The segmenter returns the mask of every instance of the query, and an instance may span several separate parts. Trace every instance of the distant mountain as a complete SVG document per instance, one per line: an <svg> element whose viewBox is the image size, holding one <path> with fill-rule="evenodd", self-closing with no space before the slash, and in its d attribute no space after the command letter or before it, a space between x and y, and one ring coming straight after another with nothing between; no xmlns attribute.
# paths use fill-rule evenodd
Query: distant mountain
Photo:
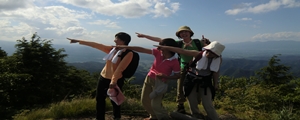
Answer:
<svg viewBox="0 0 300 120"><path fill-rule="evenodd" d="M278 54L287 55L300 55L299 50L300 52L300 41L295 41L289 40L291 41L284 40L286 41L281 41L253 42L247 42L235 43L225 44L226 47L223 53L223 57L230 58L243 58L252 59L253 57L258 58L263 58L263 60L268 60L264 58L269 58L274 55ZM98 61L103 62L102 58L106 55L102 52L96 49L81 45L75 44L65 44L67 45L54 44L53 47L58 49L63 48L66 50L65 54L68 54L68 57L66 59L67 62L79 62ZM15 51L14 44L15 46L16 42L0 41L0 47L4 50L10 55ZM145 54L140 54L142 59L142 60L146 60L150 61L153 60L153 56Z"/></svg>
<svg viewBox="0 0 300 120"><path fill-rule="evenodd" d="M220 75L224 76L228 76L237 78L241 77L245 77L247 78L255 75L255 72L268 65L269 58L266 60L254 60L246 59L228 58L224 58L221 67ZM143 61L139 63L139 66L134 76L137 78L132 82L135 84L142 84L144 80L144 79L148 72L152 64L152 62ZM68 64L76 67L80 69L86 70L92 73L96 72L99 73L102 69L104 65L104 63L96 62L84 62L80 63L70 63ZM280 63L285 65L291 67L290 73L291 71L295 77L300 77L300 70L297 68L300 68L300 64L297 62L300 61L300 55L298 56L280 56L285 58L289 57L293 57L293 59L282 59ZM252 58L255 59L257 58Z"/></svg>
<svg viewBox="0 0 300 120"><path fill-rule="evenodd" d="M226 47L223 53L223 61L220 74L233 77L246 77L253 76L256 71L263 67L268 65L268 61L273 55L280 54L279 58L281 61L280 63L291 67L291 71L295 76L300 77L300 63L299 65L300 57L300 42L296 41L270 41L268 42L246 42L229 44L225 44ZM92 73L96 72L99 73L104 66L104 62L102 59L104 56L106 54L96 49L81 45L75 44L71 45L53 45L54 48L59 49L63 48L68 56L65 60L71 65L76 67L80 69L86 70ZM140 55L141 59L138 69L135 75L137 80L133 83L142 84L145 76L149 70L154 58L153 56L141 53ZM14 45L17 43L15 42L0 41L0 47L4 50L10 55L15 51Z"/></svg>
<svg viewBox="0 0 300 120"><path fill-rule="evenodd" d="M226 47L223 53L224 58L225 57L234 58L248 58L261 56L261 57L265 56L266 57L270 57L276 54L289 55L300 55L299 50L300 52L300 41L284 40L280 41L275 41L257 42L259 41L253 42L245 42L237 43L225 44Z"/></svg>

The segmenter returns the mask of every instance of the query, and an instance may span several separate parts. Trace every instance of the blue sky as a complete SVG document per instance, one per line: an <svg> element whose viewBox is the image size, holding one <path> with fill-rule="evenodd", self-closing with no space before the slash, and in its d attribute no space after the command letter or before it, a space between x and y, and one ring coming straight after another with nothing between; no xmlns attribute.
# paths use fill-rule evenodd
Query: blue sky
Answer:
<svg viewBox="0 0 300 120"><path fill-rule="evenodd" d="M68 44L66 37L82 39L113 45L114 35L118 32L128 32L132 37L131 45L149 46L157 43L136 37L135 32L138 32L164 38L169 37L176 39L175 33L180 26L186 25L191 27L195 34L193 38L199 38L203 35L213 41L219 41L222 43L231 43L251 41L288 40L295 40L300 41L300 0L0 0L0 40L15 41L24 37L29 39L35 31L40 36L45 39L53 39L53 44Z"/></svg>

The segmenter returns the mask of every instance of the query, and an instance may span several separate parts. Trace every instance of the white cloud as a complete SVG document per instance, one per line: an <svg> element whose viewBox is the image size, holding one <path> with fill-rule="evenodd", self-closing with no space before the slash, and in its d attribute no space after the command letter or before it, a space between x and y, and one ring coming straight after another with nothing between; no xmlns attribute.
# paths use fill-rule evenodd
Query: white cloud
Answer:
<svg viewBox="0 0 300 120"><path fill-rule="evenodd" d="M149 14L154 14L153 16L157 17L162 16L167 17L176 12L179 8L180 3L173 3L168 0L120 0L115 3L110 0L102 0L104 1L94 0L83 1L73 0L62 0L61 2L83 8L89 9L97 13L105 15L114 16L122 16L126 18L134 18L143 16Z"/></svg>
<svg viewBox="0 0 300 120"><path fill-rule="evenodd" d="M121 27L117 25L117 22L111 22L111 21L107 19L108 20L98 20L93 22L89 22L89 24L98 25L104 25L105 27L117 29L121 29Z"/></svg>
<svg viewBox="0 0 300 120"><path fill-rule="evenodd" d="M0 0L0 31L2 34L0 40L7 40L14 41L23 37L30 38L36 31L38 35L46 39L55 39L53 40L63 39L66 37L71 37L82 38L91 40L106 39L113 40L115 31L109 31L115 29L122 29L122 27L118 25L118 22L109 20L110 19L102 20L92 21L97 14L95 13L111 16L116 16L117 19L121 19L121 17L132 18L147 15L167 17L175 13L179 8L179 3L173 3L168 0L118 0L118 2L112 2L112 0L54 0L46 0L42 1L32 0ZM85 28L85 23L95 25L103 26L111 29L100 30L92 28ZM74 5L73 8L68 8L60 5L63 3ZM85 9L78 9L78 7L83 8ZM87 11L91 11L91 13L85 12ZM76 9L73 9L75 5Z"/></svg>
<svg viewBox="0 0 300 120"><path fill-rule="evenodd" d="M242 13L253 13L255 14L260 13L264 13L277 10L278 9L281 7L286 8L300 7L300 2L295 0L270 0L268 3L256 5L257 6L252 6L251 7L252 3L243 3L237 7L233 9L226 10L225 13L229 15L236 15Z"/></svg>
<svg viewBox="0 0 300 120"><path fill-rule="evenodd" d="M251 18L239 18L235 20L239 21L251 21L253 19Z"/></svg>
<svg viewBox="0 0 300 120"><path fill-rule="evenodd" d="M270 33L258 34L252 37L253 40L300 40L300 32L278 32L276 33Z"/></svg>
<svg viewBox="0 0 300 120"><path fill-rule="evenodd" d="M0 0L0 11L13 10L15 10L21 8L25 8L34 6L33 4L33 0Z"/></svg>
<svg viewBox="0 0 300 120"><path fill-rule="evenodd" d="M0 40L14 40L14 41L18 39L20 39L24 36L29 36L33 34L38 28L33 27L27 24L28 23L21 22L15 25L11 25L13 24L8 20L0 20L0 34L1 32Z"/></svg>
<svg viewBox="0 0 300 120"><path fill-rule="evenodd" d="M83 34L85 29L81 27L79 19L87 19L91 18L91 15L85 12L81 11L77 11L66 8L62 6L55 6L39 7L35 6L33 7L23 8L19 8L14 10L10 10L0 11L1 21L0 25L0 29L1 33L5 33L0 37L0 40L14 40L19 39L24 36L25 37L31 36L33 33L38 32L38 35L48 38L52 37L57 38L65 35L70 34L70 31L75 32L72 34L80 35L78 34ZM80 30L74 30L74 28L81 28Z"/></svg>
<svg viewBox="0 0 300 120"><path fill-rule="evenodd" d="M160 2L156 3L156 4L154 8L156 9L154 10L155 16L153 17L158 17L162 16L167 17L176 12L179 8L179 3L172 3L171 5L171 9L165 6L165 3L161 3Z"/></svg>

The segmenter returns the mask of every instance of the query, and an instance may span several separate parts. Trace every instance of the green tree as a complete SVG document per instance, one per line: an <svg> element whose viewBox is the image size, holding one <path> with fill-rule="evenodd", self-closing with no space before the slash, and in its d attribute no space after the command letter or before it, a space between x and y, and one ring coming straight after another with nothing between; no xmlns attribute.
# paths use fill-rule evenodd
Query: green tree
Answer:
<svg viewBox="0 0 300 120"><path fill-rule="evenodd" d="M53 48L50 40L43 40L35 33L30 40L26 40L24 37L22 40L17 40L16 51L12 56L8 56L0 59L0 80L1 104L5 102L5 106L0 106L1 110L0 109L1 115L10 115L21 109L29 109L36 106L46 105L50 103L61 101L61 100L75 97L80 95L84 95L91 90L92 86L91 81L95 81L92 77L88 71L78 70L74 67L68 66L64 59L67 55L63 53L64 49L57 50Z"/></svg>
<svg viewBox="0 0 300 120"><path fill-rule="evenodd" d="M6 57L7 55L7 53L3 50L2 50L0 46L0 58Z"/></svg>
<svg viewBox="0 0 300 120"><path fill-rule="evenodd" d="M268 66L261 68L260 71L255 72L265 85L275 85L286 84L290 82L293 78L292 74L290 72L289 74L290 67L280 64L280 60L277 55L275 55L269 60L268 65Z"/></svg>

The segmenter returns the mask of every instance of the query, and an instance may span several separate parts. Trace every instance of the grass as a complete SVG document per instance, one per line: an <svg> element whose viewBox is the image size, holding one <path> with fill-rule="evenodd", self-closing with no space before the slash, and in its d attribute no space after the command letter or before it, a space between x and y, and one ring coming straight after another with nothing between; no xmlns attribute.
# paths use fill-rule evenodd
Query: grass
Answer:
<svg viewBox="0 0 300 120"><path fill-rule="evenodd" d="M47 120L62 119L66 118L70 119L75 118L81 118L94 117L96 112L95 105L96 107L96 100L91 98L78 98L71 101L62 101L58 103L52 104L45 108L38 108L31 110L22 110L20 113L13 116L14 120L29 120L40 119ZM217 109L218 115L227 115L232 116L236 119L251 120L266 120L270 119L277 120L279 117L282 120L295 120L300 117L294 113L288 108L284 108L280 111L275 111L269 114L263 111L249 110L243 111L239 111L234 113L230 113L222 108ZM132 99L129 98L123 103L121 108L122 110L122 114L125 114L133 116L146 116L147 114L142 105L140 100ZM167 111L171 112L175 110L177 106L176 102L164 101L163 104L167 110ZM112 111L112 106L109 99L106 99L107 106L106 109L108 111ZM185 108L188 113L189 111L188 102L185 102ZM199 105L200 111L205 114L206 114L202 106L203 105Z"/></svg>
<svg viewBox="0 0 300 120"><path fill-rule="evenodd" d="M49 119L68 118L76 118L78 117L89 116L95 113L95 107L96 103L94 99L86 98L78 98L80 99L75 99L69 102L68 101L64 101L57 103L49 105L49 107L45 108L36 109L30 110L24 110L19 114L15 115L14 118L16 120L23 120L42 119Z"/></svg>
<svg viewBox="0 0 300 120"><path fill-rule="evenodd" d="M74 118L78 118L95 116L96 111L95 108L96 104L96 100L91 98L79 98L71 101L61 101L61 102L49 105L47 108L39 108L31 110L22 110L21 113L17 114L13 117L14 119L15 120L25 120L42 119L53 120L53 119ZM122 105L121 109L122 109L123 114L134 115L141 115L139 116L147 115L147 113L144 109L140 101L141 100L131 99L126 99L126 100ZM163 104L167 110L171 112L175 110L177 106L176 102L172 102L164 101ZM110 101L107 97L106 102L107 103L106 110L108 111L112 111L112 104L111 106ZM186 102L185 105L185 106L189 106ZM186 107L186 111L189 111L187 107Z"/></svg>

